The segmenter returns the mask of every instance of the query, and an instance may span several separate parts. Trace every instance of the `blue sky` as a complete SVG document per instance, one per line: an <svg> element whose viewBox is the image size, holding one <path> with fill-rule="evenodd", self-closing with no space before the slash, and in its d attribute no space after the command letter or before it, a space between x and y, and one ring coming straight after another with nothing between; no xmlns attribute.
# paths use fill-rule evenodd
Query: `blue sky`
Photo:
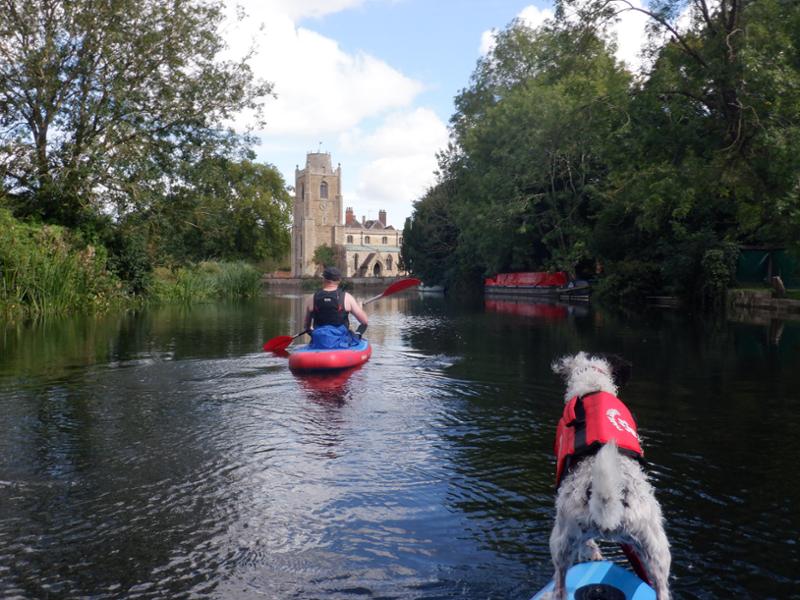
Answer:
<svg viewBox="0 0 800 600"><path fill-rule="evenodd" d="M505 28L516 16L535 26L552 15L552 3L511 0L227 0L230 9L238 5L247 18L228 22L223 31L233 56L241 56L249 47L256 49L251 65L258 76L274 83L277 97L266 102L266 127L256 132L262 143L257 148L258 160L276 165L289 185L293 185L295 166L304 167L306 151L330 152L333 163L342 165L344 206L353 206L357 217L377 218L378 210L387 209L389 223L401 229L414 203L435 180L436 155L448 142L447 124L454 110L453 99L460 89L466 88L477 61L491 44L491 31ZM619 37L639 40L637 25L624 29ZM241 125L248 122L247 114L236 120Z"/></svg>

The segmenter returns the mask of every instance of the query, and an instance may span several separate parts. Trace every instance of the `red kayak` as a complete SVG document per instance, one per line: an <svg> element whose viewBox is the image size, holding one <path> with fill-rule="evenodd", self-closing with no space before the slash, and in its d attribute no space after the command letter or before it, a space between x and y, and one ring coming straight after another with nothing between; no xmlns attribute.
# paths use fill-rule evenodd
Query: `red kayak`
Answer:
<svg viewBox="0 0 800 600"><path fill-rule="evenodd" d="M371 356L371 346L367 340L362 339L356 346L344 349L313 349L306 345L298 348L289 355L289 368L294 371L330 371L350 368L364 364Z"/></svg>

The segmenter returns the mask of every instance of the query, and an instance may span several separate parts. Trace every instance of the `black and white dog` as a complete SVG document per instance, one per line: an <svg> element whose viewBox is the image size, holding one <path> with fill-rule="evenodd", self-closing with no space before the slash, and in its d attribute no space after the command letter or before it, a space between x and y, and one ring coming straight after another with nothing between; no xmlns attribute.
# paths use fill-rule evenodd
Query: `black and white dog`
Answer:
<svg viewBox="0 0 800 600"><path fill-rule="evenodd" d="M566 381L565 410L558 427L556 443L558 491L556 501L556 517L550 540L551 555L555 567L553 599L566 599L565 577L569 568L587 554L593 560L603 559L595 539L619 542L639 573L654 586L658 600L670 600L668 583L671 556L660 507L642 465L642 453L632 415L617 397L617 385L623 385L629 375L631 365L618 357L582 353L564 357L552 363L552 370Z"/></svg>

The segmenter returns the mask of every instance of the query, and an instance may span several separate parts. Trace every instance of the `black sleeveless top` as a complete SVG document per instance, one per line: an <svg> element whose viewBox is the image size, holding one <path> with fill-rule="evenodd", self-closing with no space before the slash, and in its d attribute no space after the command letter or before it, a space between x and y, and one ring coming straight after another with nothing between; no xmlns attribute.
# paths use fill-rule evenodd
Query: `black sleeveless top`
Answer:
<svg viewBox="0 0 800 600"><path fill-rule="evenodd" d="M337 326L342 325L349 326L349 314L344 308L344 293L340 288L332 291L319 290L315 293L313 299L313 308L312 315L314 327L329 325Z"/></svg>

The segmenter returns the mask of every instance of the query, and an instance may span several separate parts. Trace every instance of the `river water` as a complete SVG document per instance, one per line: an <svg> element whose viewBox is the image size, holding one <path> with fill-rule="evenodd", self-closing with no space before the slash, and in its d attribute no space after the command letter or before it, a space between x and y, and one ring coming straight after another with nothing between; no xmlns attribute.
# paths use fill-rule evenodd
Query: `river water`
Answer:
<svg viewBox="0 0 800 600"><path fill-rule="evenodd" d="M701 322L667 310L638 316L617 314L595 307L494 302L460 307L440 297L405 293L370 304L372 359L361 368L334 379L292 375L283 358L261 352L264 340L301 330L302 296L268 296L249 303L205 305L6 327L0 344L0 598L305 598L527 599L552 576L547 543L553 516L553 435L561 409L562 384L548 369L553 358L580 350L617 352L634 362L633 377L621 395L637 416L673 551L672 587L676 598L800 598L800 471L796 454L800 418L800 323Z"/></svg>

